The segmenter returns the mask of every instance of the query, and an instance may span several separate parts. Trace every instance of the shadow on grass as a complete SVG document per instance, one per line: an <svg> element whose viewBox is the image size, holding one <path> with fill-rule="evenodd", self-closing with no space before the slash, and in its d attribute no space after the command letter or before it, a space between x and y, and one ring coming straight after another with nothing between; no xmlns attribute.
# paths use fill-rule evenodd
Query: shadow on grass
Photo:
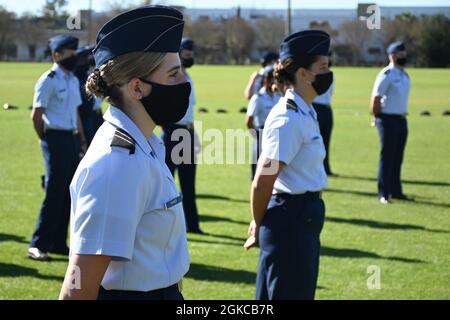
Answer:
<svg viewBox="0 0 450 320"><path fill-rule="evenodd" d="M237 237L221 234L217 234L209 233L206 235L211 237L225 239L236 241L238 241L243 243L248 239L241 237Z"/></svg>
<svg viewBox="0 0 450 320"><path fill-rule="evenodd" d="M33 277L38 279L47 280L54 280L62 282L63 281L63 277L56 276L52 276L39 274L39 271L36 269L13 264L0 263L0 277Z"/></svg>
<svg viewBox="0 0 450 320"><path fill-rule="evenodd" d="M10 234L0 233L0 242L8 241L12 241L25 244L29 244L28 243L23 236L12 235Z"/></svg>
<svg viewBox="0 0 450 320"><path fill-rule="evenodd" d="M330 188L326 188L325 192L335 193L352 194L362 196L373 197L371 198L377 199L379 195L375 192L369 192L353 190L336 189ZM437 203L428 201L420 200L406 201L398 200L394 199L393 201L394 203L407 202L420 205L425 205L436 206L446 208L450 208L450 204L446 203Z"/></svg>
<svg viewBox="0 0 450 320"><path fill-rule="evenodd" d="M192 242L210 244L224 245L231 246L235 246L242 247L244 243L245 242L240 242L218 241L211 240L197 239L191 238L187 240L189 241L187 242Z"/></svg>
<svg viewBox="0 0 450 320"><path fill-rule="evenodd" d="M325 256L343 258L369 258L382 259L400 262L411 263L426 263L425 261L417 259L404 258L400 257L390 256L382 256L378 254L372 252L364 251L356 249L342 248L334 248L322 246L320 256Z"/></svg>
<svg viewBox="0 0 450 320"><path fill-rule="evenodd" d="M247 222L235 220L230 218L222 217L207 215L200 214L200 221L203 222L227 222L244 225L249 225L249 221Z"/></svg>
<svg viewBox="0 0 450 320"><path fill-rule="evenodd" d="M192 263L186 277L192 279L203 281L215 281L231 283L235 283L254 284L256 280L256 273L243 270L235 270L221 267L205 265L204 264Z"/></svg>
<svg viewBox="0 0 450 320"><path fill-rule="evenodd" d="M450 233L450 231L446 230L434 229L430 229L422 226L406 224L400 224L384 222L380 222L376 221L361 219L351 218L353 219L348 219L336 217L331 217L327 216L326 221L338 223L344 223L351 224L373 228L379 229L394 230L415 230L432 232L437 233Z"/></svg>
<svg viewBox="0 0 450 320"><path fill-rule="evenodd" d="M402 183L407 184L421 185L430 186L450 186L450 182L432 181L412 180L403 180L402 178ZM346 175L340 175L335 178L337 179L347 179L352 180L371 181L376 182L378 178L372 177L366 177Z"/></svg>
<svg viewBox="0 0 450 320"><path fill-rule="evenodd" d="M233 202L245 203L249 203L249 200L239 199L235 199L225 196L209 194L196 194L196 198L199 199L218 200L228 201Z"/></svg>
<svg viewBox="0 0 450 320"><path fill-rule="evenodd" d="M211 266L202 264L192 263L190 267L189 271L185 277L196 280L203 281L214 281L230 283L239 283L255 285L256 281L256 272L251 272L243 270L236 270L224 268L223 267ZM321 286L320 285L316 288L319 290L327 290L327 287Z"/></svg>

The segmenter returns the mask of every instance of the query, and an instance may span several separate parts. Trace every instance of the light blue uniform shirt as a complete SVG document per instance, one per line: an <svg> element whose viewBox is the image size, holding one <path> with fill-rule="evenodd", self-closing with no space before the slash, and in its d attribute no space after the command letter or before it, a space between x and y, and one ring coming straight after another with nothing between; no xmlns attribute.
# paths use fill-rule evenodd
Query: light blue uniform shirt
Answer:
<svg viewBox="0 0 450 320"><path fill-rule="evenodd" d="M55 63L50 71L45 72L39 79L35 86L35 91L33 103L34 108L44 107L43 121L44 123L44 130L48 129L71 130L77 129L77 118L78 108L82 103L79 86L79 82L76 76L71 72L66 73Z"/></svg>
<svg viewBox="0 0 450 320"><path fill-rule="evenodd" d="M400 68L396 68L392 63L386 67L377 75L373 89L372 96L381 96L381 113L385 114L406 115L408 112L408 100L410 89L410 82L408 74Z"/></svg>
<svg viewBox="0 0 450 320"><path fill-rule="evenodd" d="M175 124L184 125L189 125L193 124L194 118L194 107L196 103L196 101L194 89L194 84L192 78L186 73L185 75L191 86L191 90L189 98L189 106L186 113L182 119L178 122Z"/></svg>
<svg viewBox="0 0 450 320"><path fill-rule="evenodd" d="M259 128L263 127L266 119L270 111L278 102L281 97L281 95L277 93L273 93L271 97L266 91L265 86L259 90L258 94L254 94L250 100L248 106L247 112L247 116L252 116L254 125L255 128Z"/></svg>
<svg viewBox="0 0 450 320"><path fill-rule="evenodd" d="M71 254L91 254L112 256L113 260L109 265L102 281L102 286L106 289L148 291L170 286L178 282L188 272L189 262L184 214L180 196L172 176L165 163L165 149L161 140L154 134L147 140L135 124L118 108L110 106L104 116L105 122L98 130L87 152L76 171L70 186L71 201ZM117 133L118 128L127 132L135 142L135 151L132 155L128 149L111 145L113 138L122 137L125 142L133 140Z"/></svg>
<svg viewBox="0 0 450 320"><path fill-rule="evenodd" d="M320 191L327 186L327 176L324 169L323 162L325 155L325 149L320 132L317 116L312 106L307 105L300 96L290 89L274 108L270 112L264 126L261 156L283 162L286 166L282 169L277 178L274 185L273 192L275 194L281 193L300 194L310 191ZM294 100L298 107L296 111L287 107L287 99Z"/></svg>

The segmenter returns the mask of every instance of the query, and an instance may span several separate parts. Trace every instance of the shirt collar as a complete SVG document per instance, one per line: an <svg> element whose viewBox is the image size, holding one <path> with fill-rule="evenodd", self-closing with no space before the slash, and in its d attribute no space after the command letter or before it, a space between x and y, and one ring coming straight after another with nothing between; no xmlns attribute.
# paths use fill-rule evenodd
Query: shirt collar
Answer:
<svg viewBox="0 0 450 320"><path fill-rule="evenodd" d="M294 100L300 110L300 112L306 115L311 114L316 121L317 119L317 115L314 109L306 104L306 102L292 89L288 89L285 94L286 99L290 99Z"/></svg>
<svg viewBox="0 0 450 320"><path fill-rule="evenodd" d="M104 119L115 126L124 130L135 140L139 147L143 150L146 155L152 155L152 149L150 143L153 145L157 145L162 143L160 139L153 133L148 142L144 135L132 120L122 111L117 107L110 105L106 111L104 115Z"/></svg>
<svg viewBox="0 0 450 320"><path fill-rule="evenodd" d="M388 66L389 68L394 70L397 71L402 72L400 73L404 72L404 69L400 68L401 67L396 67L393 62L390 62Z"/></svg>
<svg viewBox="0 0 450 320"><path fill-rule="evenodd" d="M61 79L69 78L71 78L70 77L72 73L70 72L67 73L63 71L63 69L55 62L52 67L52 69L55 73L58 78L63 78Z"/></svg>

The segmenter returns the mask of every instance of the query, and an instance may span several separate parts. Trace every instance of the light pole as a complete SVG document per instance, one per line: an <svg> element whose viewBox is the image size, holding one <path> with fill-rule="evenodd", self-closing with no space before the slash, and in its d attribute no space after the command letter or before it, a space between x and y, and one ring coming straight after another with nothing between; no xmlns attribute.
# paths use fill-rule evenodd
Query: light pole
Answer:
<svg viewBox="0 0 450 320"><path fill-rule="evenodd" d="M292 34L291 33L291 0L287 0L287 17L285 27L285 31L286 35Z"/></svg>
<svg viewBox="0 0 450 320"><path fill-rule="evenodd" d="M92 44L91 43L92 37L91 38L92 32L92 0L89 0L88 18L88 22L87 26L88 30L88 45Z"/></svg>

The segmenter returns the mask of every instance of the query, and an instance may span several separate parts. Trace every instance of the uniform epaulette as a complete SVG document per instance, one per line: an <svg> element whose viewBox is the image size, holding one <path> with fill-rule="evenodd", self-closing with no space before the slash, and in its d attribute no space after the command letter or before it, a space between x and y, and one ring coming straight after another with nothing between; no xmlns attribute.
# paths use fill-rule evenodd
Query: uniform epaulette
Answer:
<svg viewBox="0 0 450 320"><path fill-rule="evenodd" d="M298 112L298 107L294 100L290 99L287 99L286 104L287 109L290 109L296 111L294 112Z"/></svg>
<svg viewBox="0 0 450 320"><path fill-rule="evenodd" d="M56 72L53 70L52 70L48 73L47 77L52 78L55 76Z"/></svg>
<svg viewBox="0 0 450 320"><path fill-rule="evenodd" d="M390 73L391 69L389 68L387 69L386 69L383 73L387 75L388 74Z"/></svg>
<svg viewBox="0 0 450 320"><path fill-rule="evenodd" d="M135 152L135 146L136 142L135 141L125 130L118 128L115 132L111 144L111 146L115 146L124 148L129 150L129 154L134 154Z"/></svg>

